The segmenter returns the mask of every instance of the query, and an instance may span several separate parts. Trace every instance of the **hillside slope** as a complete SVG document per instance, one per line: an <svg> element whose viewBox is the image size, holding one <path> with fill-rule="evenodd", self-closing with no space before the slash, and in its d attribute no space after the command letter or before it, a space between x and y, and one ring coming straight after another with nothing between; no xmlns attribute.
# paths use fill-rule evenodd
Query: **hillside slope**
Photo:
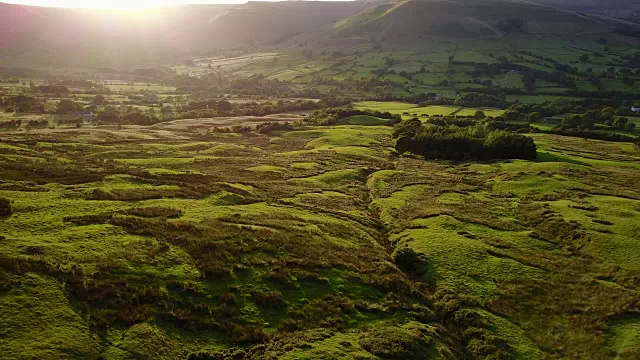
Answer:
<svg viewBox="0 0 640 360"><path fill-rule="evenodd" d="M358 1L336 2L316 2L305 1L301 2L251 2L228 10L211 19L209 29L211 34L225 34L225 36L215 38L212 45L220 47L236 47L249 46L272 43L292 35L305 32L314 32L343 19L355 15L372 6L369 2Z"/></svg>
<svg viewBox="0 0 640 360"><path fill-rule="evenodd" d="M339 38L358 36L378 40L390 40L402 38L418 38L424 36L467 37L500 37L515 33L568 38L587 33L605 33L611 31L611 25L578 14L525 1L502 1L498 0L480 1L440 0L410 0L398 3L381 5L336 24L334 37Z"/></svg>
<svg viewBox="0 0 640 360"><path fill-rule="evenodd" d="M636 0L583 0L579 1L573 0L535 0L536 2L569 10L601 16L640 23L640 1Z"/></svg>

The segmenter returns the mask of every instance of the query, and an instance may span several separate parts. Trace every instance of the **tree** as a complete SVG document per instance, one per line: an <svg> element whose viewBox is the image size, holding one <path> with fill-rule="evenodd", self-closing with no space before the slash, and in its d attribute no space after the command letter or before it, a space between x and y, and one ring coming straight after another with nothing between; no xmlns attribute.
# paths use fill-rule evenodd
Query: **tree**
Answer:
<svg viewBox="0 0 640 360"><path fill-rule="evenodd" d="M114 106L110 105L109 104L99 115L98 113L97 119L99 122L120 124L121 118L121 114L119 109Z"/></svg>
<svg viewBox="0 0 640 360"><path fill-rule="evenodd" d="M525 88L530 91L535 90L535 80L536 80L534 76L530 74L527 74L523 76L522 81Z"/></svg>
<svg viewBox="0 0 640 360"><path fill-rule="evenodd" d="M58 107L56 103L48 101L44 104L44 112L48 114L53 114L57 112L58 111Z"/></svg>
<svg viewBox="0 0 640 360"><path fill-rule="evenodd" d="M586 63L590 61L590 58L588 54L584 54L580 56L579 60L584 63Z"/></svg>
<svg viewBox="0 0 640 360"><path fill-rule="evenodd" d="M595 120L589 117L583 117L582 119L582 123L581 127L590 130L595 128Z"/></svg>
<svg viewBox="0 0 640 360"><path fill-rule="evenodd" d="M385 65L388 67L390 67L396 64L396 61L390 57L387 57L385 60Z"/></svg>
<svg viewBox="0 0 640 360"><path fill-rule="evenodd" d="M542 115L538 112L533 112L529 114L528 117L529 122L534 123L538 122L542 119Z"/></svg>
<svg viewBox="0 0 640 360"><path fill-rule="evenodd" d="M57 108L57 113L60 114L67 114L76 110L76 106L74 102L65 98L58 103Z"/></svg>
<svg viewBox="0 0 640 360"><path fill-rule="evenodd" d="M96 95L92 101L92 104L100 106L104 104L105 100L105 98L103 95L99 94L97 95Z"/></svg>
<svg viewBox="0 0 640 360"><path fill-rule="evenodd" d="M635 133L636 124L631 122L628 122L625 126L625 131L633 133L634 131Z"/></svg>
<svg viewBox="0 0 640 360"><path fill-rule="evenodd" d="M628 86L633 86L635 83L634 79L626 77L622 79L622 83Z"/></svg>
<svg viewBox="0 0 640 360"><path fill-rule="evenodd" d="M607 107L603 109L602 109L598 117L601 121L604 121L613 119L616 112L616 109L612 107Z"/></svg>
<svg viewBox="0 0 640 360"><path fill-rule="evenodd" d="M619 117L621 118L616 119L613 125L618 129L620 130L624 130L629 122L627 118L623 117Z"/></svg>
<svg viewBox="0 0 640 360"><path fill-rule="evenodd" d="M479 110L475 112L474 117L478 119L482 119L486 117L485 113L483 112L485 111Z"/></svg>
<svg viewBox="0 0 640 360"><path fill-rule="evenodd" d="M576 128L582 125L583 121L582 117L579 115L570 115L572 116L568 116L563 119L562 124L563 125L570 128Z"/></svg>

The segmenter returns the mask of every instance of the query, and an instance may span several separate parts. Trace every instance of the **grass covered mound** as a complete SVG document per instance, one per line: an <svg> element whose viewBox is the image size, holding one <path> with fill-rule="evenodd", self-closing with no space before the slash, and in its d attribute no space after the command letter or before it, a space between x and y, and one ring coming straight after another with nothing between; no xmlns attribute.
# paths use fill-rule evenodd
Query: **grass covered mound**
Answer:
<svg viewBox="0 0 640 360"><path fill-rule="evenodd" d="M467 121L442 122L423 124L419 119L413 119L396 125L393 135L396 140L395 149L400 153L410 152L431 159L468 160L477 159L481 160L502 159L536 159L536 147L532 138L502 130L498 130L490 123L475 123Z"/></svg>

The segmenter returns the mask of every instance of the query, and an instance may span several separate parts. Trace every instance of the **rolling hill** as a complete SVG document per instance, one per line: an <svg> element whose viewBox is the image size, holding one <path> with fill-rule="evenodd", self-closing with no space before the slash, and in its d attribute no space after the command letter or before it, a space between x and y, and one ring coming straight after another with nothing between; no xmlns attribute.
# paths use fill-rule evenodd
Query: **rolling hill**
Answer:
<svg viewBox="0 0 640 360"><path fill-rule="evenodd" d="M318 31L338 21L357 14L370 7L371 3L362 1L340 2L319 2L250 2L244 5L232 8L219 14L210 20L210 34L226 34L222 37L215 37L210 45L218 47L233 47L252 46L273 43L299 33Z"/></svg>
<svg viewBox="0 0 640 360"><path fill-rule="evenodd" d="M439 36L456 38L471 37L501 37L511 34L525 34L549 37L571 38L582 34L605 33L612 31L612 25L596 19L559 9L524 1L502 1L498 0L480 1L440 0L410 0L397 3L380 5L336 24L334 38L341 38L358 36L378 40L391 40L403 38L415 39L425 36Z"/></svg>
<svg viewBox="0 0 640 360"><path fill-rule="evenodd" d="M265 46L279 50L297 48L299 44L290 39L298 34L313 48L329 49L350 44L350 40L383 41L408 41L410 45L424 37L439 37L452 39L484 37L498 39L512 35L531 35L540 39L571 39L583 35L602 36L613 31L622 24L627 27L631 25L606 18L578 13L528 1L512 0L410 0L397 2L374 1L300 2L251 2L241 5L188 5L163 8L138 14L99 10L49 8L4 4L0 2L0 66L43 68L94 68L107 67L125 69L175 65L196 57L204 57L218 49L236 49L262 52Z"/></svg>
<svg viewBox="0 0 640 360"><path fill-rule="evenodd" d="M198 51L219 48L242 48L270 43L298 33L314 31L362 11L371 5L364 2L280 2L276 3L251 2L241 5L189 5L163 8L138 14L99 10L48 8L0 3L0 64L18 66L47 66L57 65L85 67L100 67L104 66L121 68L150 66L171 64Z"/></svg>

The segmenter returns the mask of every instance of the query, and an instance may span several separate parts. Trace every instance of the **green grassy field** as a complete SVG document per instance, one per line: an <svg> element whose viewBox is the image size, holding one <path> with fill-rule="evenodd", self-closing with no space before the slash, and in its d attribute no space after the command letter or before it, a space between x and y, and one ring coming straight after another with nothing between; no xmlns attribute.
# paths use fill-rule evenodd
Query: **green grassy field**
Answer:
<svg viewBox="0 0 640 360"><path fill-rule="evenodd" d="M126 126L119 130L87 127L65 130L3 131L0 146L0 198L10 199L13 215L0 219L0 300L3 339L0 351L10 358L30 357L51 358L179 358L239 353L286 358L410 358L425 353L434 358L459 358L497 352L524 359L608 357L631 358L640 351L637 330L640 319L630 310L637 299L640 252L636 234L640 233L640 152L632 145L533 133L538 149L538 160L477 163L451 163L392 156L391 128L380 125L378 118L362 116L348 119L348 126L306 127L270 135L203 132L201 127L176 127L163 123L150 128ZM404 103L359 103L355 106L397 113L459 111L457 107L416 108Z"/></svg>

